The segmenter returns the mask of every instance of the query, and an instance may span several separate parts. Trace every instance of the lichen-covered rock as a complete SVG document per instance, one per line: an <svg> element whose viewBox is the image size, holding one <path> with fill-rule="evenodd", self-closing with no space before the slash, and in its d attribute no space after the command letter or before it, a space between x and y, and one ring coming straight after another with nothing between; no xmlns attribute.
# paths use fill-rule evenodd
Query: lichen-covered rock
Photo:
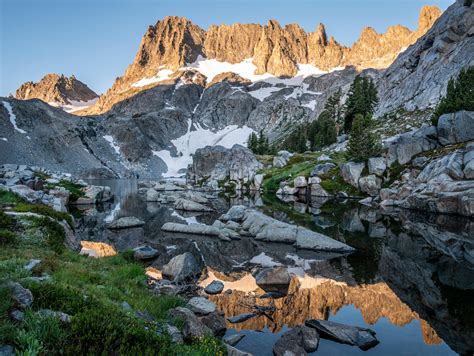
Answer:
<svg viewBox="0 0 474 356"><path fill-rule="evenodd" d="M375 157L373 158L369 158L368 162L368 166L369 174L374 174L378 176L383 176L384 173L386 169L386 163L384 158L382 157Z"/></svg>
<svg viewBox="0 0 474 356"><path fill-rule="evenodd" d="M359 188L361 191L366 193L372 196L374 196L378 195L381 188L381 186L382 180L378 177L372 174L373 175L370 175L365 177L361 177L359 180Z"/></svg>

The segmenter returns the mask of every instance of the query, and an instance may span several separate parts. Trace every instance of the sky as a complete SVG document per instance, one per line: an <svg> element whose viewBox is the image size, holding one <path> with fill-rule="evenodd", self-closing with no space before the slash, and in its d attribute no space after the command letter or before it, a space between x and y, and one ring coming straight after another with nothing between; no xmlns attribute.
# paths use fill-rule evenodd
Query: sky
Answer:
<svg viewBox="0 0 474 356"><path fill-rule="evenodd" d="M99 94L105 92L133 60L143 35L148 27L168 15L185 16L204 29L214 24L241 22L265 24L269 19L276 19L282 25L297 22L307 31L314 31L318 23L323 22L329 35L333 35L340 43L350 46L358 37L363 27L372 26L379 32L384 32L389 25L402 24L412 29L416 29L420 9L424 4L437 5L444 11L455 0L166 0L0 0L0 97L13 93L25 81L38 81L47 73L61 73L68 76L73 74Z"/></svg>

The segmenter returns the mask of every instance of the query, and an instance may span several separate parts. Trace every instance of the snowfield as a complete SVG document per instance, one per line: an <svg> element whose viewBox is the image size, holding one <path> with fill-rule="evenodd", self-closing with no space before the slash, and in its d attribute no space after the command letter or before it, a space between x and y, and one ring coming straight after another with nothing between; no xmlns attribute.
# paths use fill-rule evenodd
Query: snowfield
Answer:
<svg viewBox="0 0 474 356"><path fill-rule="evenodd" d="M16 131L22 134L26 134L27 133L25 130L21 129L17 126L16 120L16 116L13 112L13 111L12 107L10 103L6 101L2 101L3 106L7 109L9 116L9 118L10 122Z"/></svg>
<svg viewBox="0 0 474 356"><path fill-rule="evenodd" d="M236 144L246 145L247 140L250 134L255 131L246 126L240 127L236 125L228 126L221 130L214 132L201 126L200 124L192 123L192 120L188 120L188 130L186 134L176 139L171 141L177 152L177 157L172 156L170 150L152 151L153 155L159 157L167 166L168 171L163 174L163 177L173 177L184 176L179 171L187 168L192 162L192 156L196 150L203 147L220 145L226 148L230 148Z"/></svg>
<svg viewBox="0 0 474 356"><path fill-rule="evenodd" d="M48 102L49 105L60 108L69 113L71 113L84 109L88 108L95 104L99 98L95 98L88 101L79 101L69 100L70 104L62 104L55 102Z"/></svg>
<svg viewBox="0 0 474 356"><path fill-rule="evenodd" d="M118 146L113 137L109 135L104 135L103 138L107 141L108 141L110 145L119 156L120 154L120 146Z"/></svg>

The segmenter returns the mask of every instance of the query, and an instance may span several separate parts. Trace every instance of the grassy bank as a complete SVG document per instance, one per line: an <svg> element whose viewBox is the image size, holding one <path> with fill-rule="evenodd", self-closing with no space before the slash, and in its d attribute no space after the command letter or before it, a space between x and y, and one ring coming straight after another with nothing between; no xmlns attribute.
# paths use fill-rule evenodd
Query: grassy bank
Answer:
<svg viewBox="0 0 474 356"><path fill-rule="evenodd" d="M81 255L64 247L65 232L56 219L72 221L71 217L67 218L42 205L28 204L13 194L2 192L0 196L0 310L0 344L13 345L19 354L37 355L52 354L201 354L224 354L220 341L211 337L195 341L187 345L173 344L164 330L167 321L167 310L185 303L180 297L156 296L147 288L144 267L132 259L130 253L97 259ZM16 309L9 282L18 282L33 293L33 304L24 310L23 321L12 321L11 312ZM69 314L72 320L66 323L37 312L43 308ZM34 212L45 217L17 216L11 217L2 211ZM23 267L33 258L42 262L30 271Z"/></svg>

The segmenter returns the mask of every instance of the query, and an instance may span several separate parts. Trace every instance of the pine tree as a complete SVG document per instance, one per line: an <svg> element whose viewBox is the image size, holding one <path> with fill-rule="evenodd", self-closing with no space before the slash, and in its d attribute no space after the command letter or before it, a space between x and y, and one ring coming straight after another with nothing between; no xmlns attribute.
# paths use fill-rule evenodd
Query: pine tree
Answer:
<svg viewBox="0 0 474 356"><path fill-rule="evenodd" d="M319 130L316 135L314 145L314 149L319 149L329 145L336 142L337 140L336 124L333 118L328 112L324 111L318 118L319 126Z"/></svg>
<svg viewBox="0 0 474 356"><path fill-rule="evenodd" d="M352 126L348 147L347 154L350 159L356 161L364 162L368 160L368 158L378 156L381 152L380 138L372 129L373 124L371 115L365 115L357 114L354 119Z"/></svg>
<svg viewBox="0 0 474 356"><path fill-rule="evenodd" d="M248 148L254 153L257 153L258 145L258 140L257 136L253 131L249 136L247 143Z"/></svg>
<svg viewBox="0 0 474 356"><path fill-rule="evenodd" d="M344 128L345 132L350 132L352 124L357 114L360 114L364 116L373 114L376 105L378 101L376 88L371 78L365 77L359 75L354 80L351 86L346 104L344 123Z"/></svg>
<svg viewBox="0 0 474 356"><path fill-rule="evenodd" d="M440 116L446 113L451 113L462 110L474 111L474 66L471 66L461 71L456 79L452 78L448 81L446 96L441 99L433 114L432 121L436 125Z"/></svg>
<svg viewBox="0 0 474 356"><path fill-rule="evenodd" d="M328 98L325 104L325 108L324 110L328 112L330 116L338 126L342 126L343 124L343 116L342 118L343 111L343 107L341 103L341 99L342 93L340 88Z"/></svg>

